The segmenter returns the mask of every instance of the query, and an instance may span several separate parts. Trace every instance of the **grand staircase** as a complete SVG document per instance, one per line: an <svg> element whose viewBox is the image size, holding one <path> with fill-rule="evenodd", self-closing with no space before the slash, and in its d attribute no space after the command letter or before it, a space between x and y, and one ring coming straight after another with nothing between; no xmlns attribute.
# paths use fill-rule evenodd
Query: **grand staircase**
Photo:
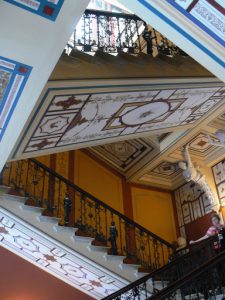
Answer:
<svg viewBox="0 0 225 300"><path fill-rule="evenodd" d="M206 299L210 298L199 298L195 295L206 295L207 290L194 285L193 276L202 274L201 269L209 264L209 268L219 264L218 257L222 259L213 246L216 238L208 239L195 246L176 252L172 245L94 197L36 160L31 159L8 163L1 174L0 199L0 244L19 255L25 250L27 257L38 255L35 259L35 263L56 275L61 279L89 294L96 299L193 299ZM219 290L214 284L213 294L221 295L222 285ZM49 247L50 253L40 251L42 247ZM84 275L76 277L82 268ZM60 267L54 263L60 258ZM192 282L191 291L188 282ZM34 251L33 246L40 250Z"/></svg>
<svg viewBox="0 0 225 300"><path fill-rule="evenodd" d="M103 277L112 282L116 282L114 287L95 297L102 298L150 272L154 271L167 264L175 251L172 245L133 221L83 190L36 160L30 159L8 163L1 174L0 199L0 210L1 216L0 233L4 233L13 229L7 224L15 224L23 222L23 226L30 225L26 231L38 230L39 234L49 237L53 243L58 242L60 247L65 246L68 252L72 251L86 259L93 268L100 268L97 272L103 272ZM8 245L9 240L3 239L4 245ZM11 238L15 241L15 232ZM13 241L13 248L17 247ZM33 239L31 234L29 238Z"/></svg>

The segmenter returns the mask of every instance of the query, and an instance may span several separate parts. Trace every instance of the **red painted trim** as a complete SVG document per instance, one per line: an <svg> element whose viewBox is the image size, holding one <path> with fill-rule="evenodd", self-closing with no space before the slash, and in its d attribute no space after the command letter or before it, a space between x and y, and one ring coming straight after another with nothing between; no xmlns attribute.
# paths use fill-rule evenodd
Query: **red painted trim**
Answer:
<svg viewBox="0 0 225 300"><path fill-rule="evenodd" d="M218 3L214 0L207 0L208 3L213 6L213 7L224 15L225 13L225 9ZM187 9L187 12L191 12L191 11L195 6L197 4L199 0L194 0Z"/></svg>
<svg viewBox="0 0 225 300"><path fill-rule="evenodd" d="M134 220L133 209L132 195L131 191L131 187L129 183L127 182L125 178L123 179L122 180L123 202L123 210L124 210L123 214L127 217L133 220ZM126 238L126 244L128 248L129 253L133 254L134 257L136 257L136 245L135 228L125 228L126 231L127 229L125 240ZM135 263L135 261L129 261L127 258L126 260L125 258L124 263Z"/></svg>
<svg viewBox="0 0 225 300"><path fill-rule="evenodd" d="M74 184L75 174L75 154L74 150L70 151L69 152L69 160L68 173L68 177L69 181L73 182Z"/></svg>
<svg viewBox="0 0 225 300"><path fill-rule="evenodd" d="M210 3L208 4L211 4L215 9L219 11L224 15L225 15L225 8L223 7L218 3L214 0L208 0L206 1Z"/></svg>
<svg viewBox="0 0 225 300"><path fill-rule="evenodd" d="M125 181L127 180L126 179L122 179L122 183L123 199L123 205L124 215L133 220L134 220L133 211L133 205L132 198L131 187L129 183Z"/></svg>
<svg viewBox="0 0 225 300"><path fill-rule="evenodd" d="M194 0L189 6L186 10L188 12L190 12L198 2L200 0Z"/></svg>
<svg viewBox="0 0 225 300"><path fill-rule="evenodd" d="M178 217L176 206L175 197L174 193L172 193L172 203L174 215L174 219L176 232L177 237L181 236L180 235L180 230L179 226Z"/></svg>
<svg viewBox="0 0 225 300"><path fill-rule="evenodd" d="M50 175L49 178L49 185L48 198L50 201L51 206L54 206L54 202L55 186L55 182L54 177ZM55 171L56 169L56 154L51 154L50 157L50 165L49 167L50 169Z"/></svg>
<svg viewBox="0 0 225 300"><path fill-rule="evenodd" d="M73 150L71 151L69 151L69 155L68 172L68 180L73 183L75 183L75 151ZM75 220L75 194L74 190L70 189L68 191L69 197L72 202L70 217L69 226L74 226Z"/></svg>

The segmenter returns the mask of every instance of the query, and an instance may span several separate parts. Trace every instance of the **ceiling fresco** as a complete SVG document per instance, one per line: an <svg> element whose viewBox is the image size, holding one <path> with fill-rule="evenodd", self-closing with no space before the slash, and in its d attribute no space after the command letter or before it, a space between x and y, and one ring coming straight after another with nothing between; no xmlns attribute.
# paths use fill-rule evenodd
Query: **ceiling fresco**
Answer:
<svg viewBox="0 0 225 300"><path fill-rule="evenodd" d="M28 156L32 157L33 154L54 150L59 151L68 150L68 147L82 148L91 144L94 145L111 143L117 140L125 140L138 137L142 134L156 134L158 130L173 131L179 127L186 126L191 126L207 115L207 113L224 99L225 89L223 86L218 86L203 88L161 88L146 90L137 86L136 90L119 92L113 91L108 92L84 93L75 93L77 88L52 89L48 89L46 93L40 102L41 112L36 119L31 122L21 144L17 149L20 155ZM100 151L114 152L118 150L108 146ZM119 167L122 169L129 167L126 162L121 162ZM125 152L132 151L130 145L126 144L121 149L125 147ZM15 153L15 157L19 156Z"/></svg>
<svg viewBox="0 0 225 300"><path fill-rule="evenodd" d="M161 80L111 80L49 81L40 97L33 117L28 122L20 142L14 150L13 159L19 159L72 150L86 148L89 153L117 171L129 181L131 182L170 189L174 189L184 181L177 163L183 159L182 151L185 145L189 143L190 153L194 159L202 163L208 164L215 158L217 154L222 155L223 148L209 144L208 135L211 140L218 143L215 133L218 128L225 128L225 88L223 84L213 80L209 80L206 86L206 79L189 78L180 80L176 79Z"/></svg>

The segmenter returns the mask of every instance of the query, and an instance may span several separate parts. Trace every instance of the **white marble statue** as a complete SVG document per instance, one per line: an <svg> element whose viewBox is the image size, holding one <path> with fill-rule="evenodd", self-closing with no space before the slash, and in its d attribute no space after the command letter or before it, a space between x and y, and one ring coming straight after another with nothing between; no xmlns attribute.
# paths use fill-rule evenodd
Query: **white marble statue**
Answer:
<svg viewBox="0 0 225 300"><path fill-rule="evenodd" d="M179 162L179 166L183 171L183 175L185 179L187 182L191 181L198 182L202 175L199 170L199 168L194 166L191 160L190 155L188 149L189 149L189 145L186 145L185 148L184 153L185 161L183 161Z"/></svg>
<svg viewBox="0 0 225 300"><path fill-rule="evenodd" d="M212 145L218 146L220 147L224 147L225 149L225 131L223 130L219 130L215 132L216 137L218 138L219 142L217 142L213 140L212 139L209 135L207 135L209 143Z"/></svg>
<svg viewBox="0 0 225 300"><path fill-rule="evenodd" d="M192 181L196 183L200 186L201 190L205 192L205 196L206 195L211 206L212 207L215 209L215 205L216 205L214 197L212 192L208 184L204 175L202 175L199 169L199 167L195 167L192 162L191 159L189 152L189 145L186 145L184 151L184 153L185 161L183 161L179 162L179 166L183 171L183 175L186 181L188 182Z"/></svg>

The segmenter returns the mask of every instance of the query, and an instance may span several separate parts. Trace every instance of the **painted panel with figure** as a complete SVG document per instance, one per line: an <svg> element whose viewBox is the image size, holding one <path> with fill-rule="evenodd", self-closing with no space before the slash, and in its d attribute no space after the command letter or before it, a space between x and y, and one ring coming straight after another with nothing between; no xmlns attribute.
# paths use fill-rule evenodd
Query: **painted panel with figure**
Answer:
<svg viewBox="0 0 225 300"><path fill-rule="evenodd" d="M224 205L225 203L225 159L224 159L213 167L213 172L218 193L218 196L221 204Z"/></svg>
<svg viewBox="0 0 225 300"><path fill-rule="evenodd" d="M199 218L202 217L212 211L212 208L209 199L197 184L193 182L188 182L176 190L174 194L175 196L175 200L177 212L178 220L180 231L181 236L186 236L185 225L190 223Z"/></svg>

